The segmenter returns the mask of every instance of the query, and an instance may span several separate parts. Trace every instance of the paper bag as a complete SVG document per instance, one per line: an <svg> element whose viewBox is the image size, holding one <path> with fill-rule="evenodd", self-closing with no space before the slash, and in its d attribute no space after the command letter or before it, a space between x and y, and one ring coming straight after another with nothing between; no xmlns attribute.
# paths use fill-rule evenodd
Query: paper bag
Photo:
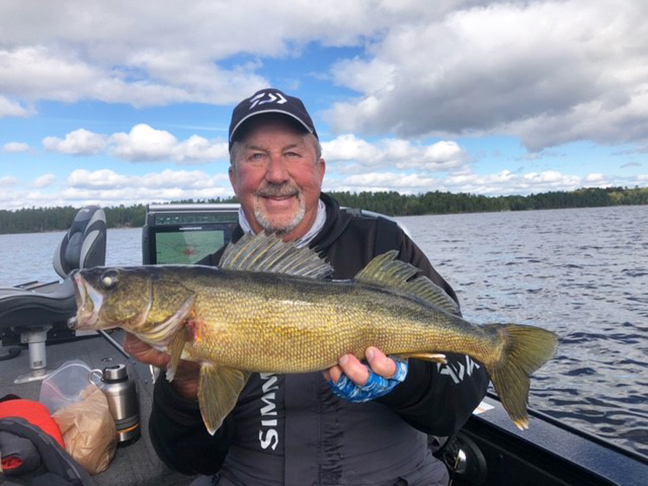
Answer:
<svg viewBox="0 0 648 486"><path fill-rule="evenodd" d="M56 411L52 416L57 423L63 435L66 451L92 475L106 470L115 453L118 438L114 421L108 407L107 398L96 385L92 384L82 391L81 400Z"/></svg>

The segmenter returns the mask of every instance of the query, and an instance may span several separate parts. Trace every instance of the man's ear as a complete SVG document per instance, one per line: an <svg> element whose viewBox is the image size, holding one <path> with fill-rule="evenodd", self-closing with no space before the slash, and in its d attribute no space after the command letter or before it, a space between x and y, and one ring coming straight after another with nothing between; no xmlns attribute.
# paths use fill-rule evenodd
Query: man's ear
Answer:
<svg viewBox="0 0 648 486"><path fill-rule="evenodd" d="M236 181L236 174L233 165L230 165L228 170L228 174L231 185L234 186L234 185Z"/></svg>
<svg viewBox="0 0 648 486"><path fill-rule="evenodd" d="M326 163L324 159L325 158L320 158L320 160L318 161L320 176L320 182L322 182L323 181L326 170Z"/></svg>

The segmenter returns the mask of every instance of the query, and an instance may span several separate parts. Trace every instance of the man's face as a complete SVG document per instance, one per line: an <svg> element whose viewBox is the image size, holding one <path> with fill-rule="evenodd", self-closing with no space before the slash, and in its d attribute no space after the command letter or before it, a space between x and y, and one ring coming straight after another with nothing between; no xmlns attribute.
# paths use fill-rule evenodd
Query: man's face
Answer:
<svg viewBox="0 0 648 486"><path fill-rule="evenodd" d="M282 116L258 116L248 122L246 134L234 147L235 158L229 172L231 184L249 223L255 233L265 230L279 234L286 241L301 237L310 229L316 218L321 186L325 171L325 163L323 159L318 160L313 136L298 130Z"/></svg>

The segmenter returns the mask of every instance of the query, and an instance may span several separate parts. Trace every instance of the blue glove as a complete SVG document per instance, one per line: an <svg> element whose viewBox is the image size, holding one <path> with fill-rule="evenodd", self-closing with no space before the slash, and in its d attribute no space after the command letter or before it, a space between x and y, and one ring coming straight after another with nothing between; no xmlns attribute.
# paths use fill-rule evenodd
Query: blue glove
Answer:
<svg viewBox="0 0 648 486"><path fill-rule="evenodd" d="M354 403L366 402L385 395L389 393L399 384L404 381L407 375L408 367L408 362L393 358L396 364L396 371L394 376L388 379L375 374L370 368L368 381L362 386L357 385L353 382L343 373L337 383L329 382L329 385L332 391L337 397L345 399Z"/></svg>

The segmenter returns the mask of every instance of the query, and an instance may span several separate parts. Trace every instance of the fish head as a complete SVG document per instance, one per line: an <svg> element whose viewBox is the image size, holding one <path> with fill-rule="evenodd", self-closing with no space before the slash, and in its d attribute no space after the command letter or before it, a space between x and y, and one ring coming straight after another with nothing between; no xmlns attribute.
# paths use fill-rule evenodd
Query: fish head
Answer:
<svg viewBox="0 0 648 486"><path fill-rule="evenodd" d="M168 336L158 337L153 331L170 322L178 323L188 315L193 301L193 293L171 272L165 271L164 267L143 266L139 267L121 268L97 267L74 271L70 276L74 284L77 313L69 322L69 327L76 330L93 330L110 329L118 327L141 336L150 335L149 341L155 341L159 338L166 340Z"/></svg>

